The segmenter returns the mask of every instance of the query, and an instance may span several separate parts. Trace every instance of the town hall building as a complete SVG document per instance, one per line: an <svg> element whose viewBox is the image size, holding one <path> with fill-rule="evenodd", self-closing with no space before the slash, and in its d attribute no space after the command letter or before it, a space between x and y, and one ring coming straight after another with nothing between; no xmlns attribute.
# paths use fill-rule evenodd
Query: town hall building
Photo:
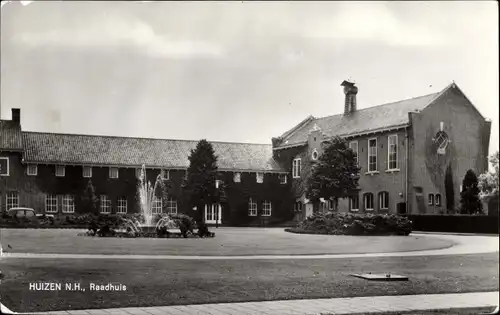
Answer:
<svg viewBox="0 0 500 315"><path fill-rule="evenodd" d="M353 83L344 81L345 104L344 113L318 118L310 116L279 137L272 138L272 144L262 144L211 142L218 157L220 176L215 185L225 188L220 204L207 206L203 209L191 208L184 192L189 153L195 148L197 141L30 132L22 129L20 109L12 108L12 120L0 120L0 207L1 211L20 206L32 208L39 213L69 215L86 212L81 199L90 181L99 199L99 211L107 215L138 212L137 187L141 166L146 165L148 179L154 180L160 172L168 183L168 198L156 198L152 206L155 213L184 213L194 216L202 210L205 222L229 225L245 225L300 220L316 211L329 211L371 213L428 214L450 212L450 205L459 205L460 185L467 170L471 169L479 174L488 169L488 156L491 122L484 118L454 82L438 93L357 110L356 97L359 89ZM320 156L326 142L336 136L344 137L354 152L361 168L358 192L336 204L331 200L323 200L318 204L313 204L306 197L306 182L311 173L311 167ZM445 177L451 178L453 195L445 186Z"/></svg>

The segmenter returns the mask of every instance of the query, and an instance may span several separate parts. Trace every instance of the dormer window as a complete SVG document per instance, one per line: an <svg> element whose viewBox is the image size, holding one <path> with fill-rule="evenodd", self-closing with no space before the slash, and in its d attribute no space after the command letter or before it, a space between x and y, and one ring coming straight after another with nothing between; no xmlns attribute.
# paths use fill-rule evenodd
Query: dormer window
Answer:
<svg viewBox="0 0 500 315"><path fill-rule="evenodd" d="M91 178L92 176L92 167L88 166L84 166L83 169L83 177L86 178Z"/></svg>
<svg viewBox="0 0 500 315"><path fill-rule="evenodd" d="M237 172L235 174L234 172L234 177L233 179L235 183L237 183L241 182L241 173Z"/></svg>
<svg viewBox="0 0 500 315"><path fill-rule="evenodd" d="M55 171L55 176L58 177L64 177L65 175L65 166L59 165L57 165Z"/></svg>
<svg viewBox="0 0 500 315"><path fill-rule="evenodd" d="M109 169L109 178L113 179L117 179L119 177L119 173L118 168L112 167L110 168Z"/></svg>
<svg viewBox="0 0 500 315"><path fill-rule="evenodd" d="M36 176L37 174L37 165L35 164L28 164L27 167L27 175L30 176Z"/></svg>
<svg viewBox="0 0 500 315"><path fill-rule="evenodd" d="M264 177L264 173L260 172L256 173L256 179L257 183L263 183Z"/></svg>

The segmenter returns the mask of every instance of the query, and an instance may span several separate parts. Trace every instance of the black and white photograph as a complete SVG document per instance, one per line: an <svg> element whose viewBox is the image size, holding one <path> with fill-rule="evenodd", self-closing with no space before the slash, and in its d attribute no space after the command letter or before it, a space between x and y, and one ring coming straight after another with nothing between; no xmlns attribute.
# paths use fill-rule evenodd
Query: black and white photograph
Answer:
<svg viewBox="0 0 500 315"><path fill-rule="evenodd" d="M0 33L0 314L117 315L460 315L499 314L499 4L492 1L1 1Z"/></svg>

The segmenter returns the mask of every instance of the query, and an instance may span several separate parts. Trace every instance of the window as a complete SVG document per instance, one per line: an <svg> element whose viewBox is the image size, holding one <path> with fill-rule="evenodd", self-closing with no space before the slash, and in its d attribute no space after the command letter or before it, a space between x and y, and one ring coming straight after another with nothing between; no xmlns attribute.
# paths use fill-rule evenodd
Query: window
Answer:
<svg viewBox="0 0 500 315"><path fill-rule="evenodd" d="M374 201L373 194L371 193L366 193L364 196L364 201L365 211L372 211L374 208Z"/></svg>
<svg viewBox="0 0 500 315"><path fill-rule="evenodd" d="M249 203L249 216L257 216L257 203L255 202L250 198Z"/></svg>
<svg viewBox="0 0 500 315"><path fill-rule="evenodd" d="M162 169L160 173L160 177L164 180L169 180L170 178L170 171L168 170Z"/></svg>
<svg viewBox="0 0 500 315"><path fill-rule="evenodd" d="M92 167L88 166L84 166L83 169L83 177L86 178L91 178L92 176Z"/></svg>
<svg viewBox="0 0 500 315"><path fill-rule="evenodd" d="M279 174L280 184L286 184L287 182L287 174Z"/></svg>
<svg viewBox="0 0 500 315"><path fill-rule="evenodd" d="M379 209L386 210L389 208L389 193L387 192L380 192L379 195Z"/></svg>
<svg viewBox="0 0 500 315"><path fill-rule="evenodd" d="M117 213L122 214L126 214L127 212L127 201L126 197L121 197L117 199Z"/></svg>
<svg viewBox="0 0 500 315"><path fill-rule="evenodd" d="M264 173L259 172L257 173L256 174L256 179L257 183L263 183L264 177Z"/></svg>
<svg viewBox="0 0 500 315"><path fill-rule="evenodd" d="M349 147L353 152L355 156L355 160L357 165L359 165L358 154L358 141L352 141L349 143Z"/></svg>
<svg viewBox="0 0 500 315"><path fill-rule="evenodd" d="M359 198L356 194L356 196L352 196L349 198L350 208L351 211L358 211L359 209Z"/></svg>
<svg viewBox="0 0 500 315"><path fill-rule="evenodd" d="M9 176L9 158L7 157L0 157L0 176Z"/></svg>
<svg viewBox="0 0 500 315"><path fill-rule="evenodd" d="M445 150L449 142L449 138L447 134L443 131L439 131L436 135L434 139L434 143L438 146L438 153L444 153Z"/></svg>
<svg viewBox="0 0 500 315"><path fill-rule="evenodd" d="M441 196L440 194L436 194L435 197L435 204L436 206L440 206L441 204Z"/></svg>
<svg viewBox="0 0 500 315"><path fill-rule="evenodd" d="M172 199L174 198L170 198L167 200L166 209L168 214L177 214L177 200Z"/></svg>
<svg viewBox="0 0 500 315"><path fill-rule="evenodd" d="M101 195L100 198L100 212L103 213L111 213L111 201L108 196L104 195Z"/></svg>
<svg viewBox="0 0 500 315"><path fill-rule="evenodd" d="M57 213L58 211L58 203L57 196L53 195L46 195L45 204L45 212L48 213Z"/></svg>
<svg viewBox="0 0 500 315"><path fill-rule="evenodd" d="M55 176L58 177L64 177L65 175L65 166L57 165L55 171Z"/></svg>
<svg viewBox="0 0 500 315"><path fill-rule="evenodd" d="M297 158L293 160L292 173L292 177L295 178L300 178L301 172L301 159L299 158Z"/></svg>
<svg viewBox="0 0 500 315"><path fill-rule="evenodd" d="M37 174L37 165L35 164L28 164L27 167L27 175L32 176L36 176Z"/></svg>
<svg viewBox="0 0 500 315"><path fill-rule="evenodd" d="M312 160L316 161L318 159L319 155L316 149L314 149L311 156Z"/></svg>
<svg viewBox="0 0 500 315"><path fill-rule="evenodd" d="M299 201L295 203L294 206L294 211L297 212L301 212L302 210L302 202Z"/></svg>
<svg viewBox="0 0 500 315"><path fill-rule="evenodd" d="M75 211L74 196L70 195L64 195L62 198L62 212L65 213L74 213Z"/></svg>
<svg viewBox="0 0 500 315"><path fill-rule="evenodd" d="M218 189L220 188L222 184L222 180L216 180L215 183L215 188Z"/></svg>
<svg viewBox="0 0 500 315"><path fill-rule="evenodd" d="M337 210L335 208L335 200L330 199L327 201L328 205L328 209L329 211L333 211Z"/></svg>
<svg viewBox="0 0 500 315"><path fill-rule="evenodd" d="M428 205L434 205L434 195L432 194L428 194Z"/></svg>
<svg viewBox="0 0 500 315"><path fill-rule="evenodd" d="M262 216L271 216L272 209L271 204L272 203L268 201L264 201L263 203L263 207Z"/></svg>
<svg viewBox="0 0 500 315"><path fill-rule="evenodd" d="M116 179L119 177L119 173L118 168L111 167L110 169L109 167L109 178Z"/></svg>
<svg viewBox="0 0 500 315"><path fill-rule="evenodd" d="M238 183L241 182L241 173L237 172L235 173L234 174L234 179L233 177L234 182Z"/></svg>
<svg viewBox="0 0 500 315"><path fill-rule="evenodd" d="M9 209L19 207L19 195L17 191L11 191L6 194L6 209L9 210Z"/></svg>
<svg viewBox="0 0 500 315"><path fill-rule="evenodd" d="M377 171L377 139L369 139L368 142L368 172L373 172Z"/></svg>
<svg viewBox="0 0 500 315"><path fill-rule="evenodd" d="M398 138L397 135L392 135L388 137L388 170L394 170L398 168L397 161L398 156L397 151L398 151L397 146L397 142Z"/></svg>
<svg viewBox="0 0 500 315"><path fill-rule="evenodd" d="M153 214L157 214L162 213L162 199L158 197L154 197L153 203L152 206L152 212Z"/></svg>

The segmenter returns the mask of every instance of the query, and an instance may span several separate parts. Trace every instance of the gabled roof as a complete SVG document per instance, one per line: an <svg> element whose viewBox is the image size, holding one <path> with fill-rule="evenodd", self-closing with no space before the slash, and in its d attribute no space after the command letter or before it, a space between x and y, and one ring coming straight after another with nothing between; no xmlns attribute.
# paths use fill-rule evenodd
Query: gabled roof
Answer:
<svg viewBox="0 0 500 315"><path fill-rule="evenodd" d="M22 151L23 149L22 137L21 132L21 128L19 124L15 122L8 120L0 120L0 151Z"/></svg>
<svg viewBox="0 0 500 315"><path fill-rule="evenodd" d="M156 139L102 136L66 134L27 132L22 132L25 151L24 161L28 163L34 163L92 165L138 167L144 164L148 167L167 168L178 168L183 169L189 166L188 156L196 146L197 141ZM220 170L261 171L266 172L285 172L273 158L272 146L265 144L231 143L225 142L211 142L218 157L218 165Z"/></svg>
<svg viewBox="0 0 500 315"><path fill-rule="evenodd" d="M358 110L348 115L340 114L307 120L307 123L292 128L290 132L281 136L282 140L280 144L274 148L283 148L298 145L306 144L309 131L314 128L315 125L320 128L323 134L328 137L356 135L373 132L390 128L396 128L405 126L409 123L408 112L417 111L421 111L431 103L444 91L414 98L391 103L380 105Z"/></svg>

